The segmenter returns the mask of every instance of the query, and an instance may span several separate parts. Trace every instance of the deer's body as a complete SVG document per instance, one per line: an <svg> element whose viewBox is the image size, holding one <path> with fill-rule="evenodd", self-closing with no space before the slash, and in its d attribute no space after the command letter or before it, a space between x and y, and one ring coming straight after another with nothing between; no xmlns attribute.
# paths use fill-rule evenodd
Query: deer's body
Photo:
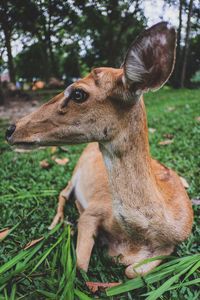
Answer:
<svg viewBox="0 0 200 300"><path fill-rule="evenodd" d="M193 215L190 201L177 174L151 158L149 150L146 114L142 94L145 90L159 88L168 78L173 68L175 41L175 31L165 23L160 23L147 30L136 40L127 53L123 69L101 68L95 69L86 77L69 86L65 91L43 106L37 111L20 120L16 125L8 130L7 137L10 143L22 146L33 145L46 145L75 144L83 142L99 142L89 144L83 153L75 169L71 180L66 189L60 193L58 211L51 228L63 217L63 209L65 200L69 199L73 191L80 214L78 225L77 265L87 271L94 242L94 237L100 233L107 242L110 256L120 256L121 262L127 266L126 273L129 278L136 275L134 267L142 260L160 255L168 255L172 252L175 245L188 237L192 227ZM157 260L136 268L136 273L145 274L161 262Z"/></svg>
<svg viewBox="0 0 200 300"><path fill-rule="evenodd" d="M52 229L63 216L64 202L68 200L73 192L80 215L79 224L79 231L86 232L87 228L91 228L95 219L95 230L92 234L96 235L100 232L101 235L107 243L109 256L120 256L120 261L126 265L134 265L143 259L161 255L169 255L173 250L176 244L186 239L190 233L193 217L191 203L178 175L173 171L152 158L148 154L147 159L143 170L138 159L134 158L137 154L134 149L139 147L133 140L131 144L129 140L119 145L123 148L120 156L118 151L117 156L110 159L106 153L104 160L98 143L92 143L87 146L83 152L76 166L71 180L67 187L61 192L59 202L58 210L51 227ZM85 254L82 248L77 247L77 254L80 267L87 270L89 261L86 259L88 253ZM113 178L116 194L115 199L112 199L112 191L109 186L109 172L113 172ZM142 123L140 118L139 125L143 124L146 129L146 118L142 101L140 102L141 110L144 119ZM141 268L144 273L154 265L159 263L159 260L151 264ZM129 277L134 277L134 271L128 266L126 273ZM107 164L108 172L107 172L105 164ZM120 201L120 194L123 199ZM147 137L147 131L144 136ZM129 180L122 180L125 178Z"/></svg>

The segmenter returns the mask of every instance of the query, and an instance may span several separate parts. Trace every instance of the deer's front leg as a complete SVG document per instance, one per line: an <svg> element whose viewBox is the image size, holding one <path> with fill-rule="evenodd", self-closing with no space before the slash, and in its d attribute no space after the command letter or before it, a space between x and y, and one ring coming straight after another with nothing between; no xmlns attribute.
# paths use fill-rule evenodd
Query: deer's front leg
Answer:
<svg viewBox="0 0 200 300"><path fill-rule="evenodd" d="M77 267L87 272L89 264L91 254L95 241L96 240L94 240L97 235L98 228L99 226L100 220L98 216L91 215L89 207L80 217L78 224L78 235L76 252L77 258Z"/></svg>
<svg viewBox="0 0 200 300"><path fill-rule="evenodd" d="M66 188L61 191L59 195L58 203L57 212L50 226L49 227L50 230L54 228L59 222L64 220L64 212L65 202L67 202L69 200L71 192L72 192L73 188L73 186L71 182L69 182Z"/></svg>

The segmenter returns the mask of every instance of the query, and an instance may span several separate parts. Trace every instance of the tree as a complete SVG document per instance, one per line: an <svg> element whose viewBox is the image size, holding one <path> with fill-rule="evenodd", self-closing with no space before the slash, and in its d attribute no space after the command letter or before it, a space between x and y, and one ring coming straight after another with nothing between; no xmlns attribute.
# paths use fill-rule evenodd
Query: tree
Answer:
<svg viewBox="0 0 200 300"><path fill-rule="evenodd" d="M15 60L16 64L16 70L18 77L20 77L28 80L32 82L33 78L38 78L43 80L47 80L49 78L49 74L48 61L45 54L43 47L40 43L36 43L26 48L16 56Z"/></svg>
<svg viewBox="0 0 200 300"><path fill-rule="evenodd" d="M183 88L185 84L186 70L188 57L189 49L190 34L191 28L191 20L193 5L193 0L190 0L189 5L187 21L186 34L185 40L185 44L183 52L183 60L182 64L181 79L180 84L181 88Z"/></svg>
<svg viewBox="0 0 200 300"><path fill-rule="evenodd" d="M177 43L176 54L176 58L174 70L171 80L172 83L174 87L179 87L180 85L180 74L181 66L182 60L181 62L182 52L181 46L182 28L182 24L183 6L183 0L179 0L179 23L177 31ZM177 5L176 4L173 0L173 5ZM172 2L170 1L169 1L170 3Z"/></svg>
<svg viewBox="0 0 200 300"><path fill-rule="evenodd" d="M103 65L114 66L118 66L119 67L122 62L124 54L127 48L133 40L144 27L146 21L140 6L142 1L138 0L132 1L127 0L123 1L117 0L110 0L96 1L98 0L84 1L77 0L73 2L75 6L80 12L80 17L78 21L80 30L79 33L82 38L82 42L85 54L81 55L85 63L90 67Z"/></svg>
<svg viewBox="0 0 200 300"><path fill-rule="evenodd" d="M177 33L177 45L176 58L175 69L172 77L170 81L175 88L185 87L190 87L191 83L191 79L194 74L199 67L198 58L198 53L199 45L198 47L199 38L198 40L200 25L200 7L197 2L195 2L192 0L178 0L179 14L179 23ZM166 0L167 3L177 8L177 0ZM183 20L186 16L187 20L186 28L184 28Z"/></svg>
<svg viewBox="0 0 200 300"><path fill-rule="evenodd" d="M43 49L46 58L48 63L48 72L49 76L59 76L59 72L58 68L59 62L56 61L56 46L60 47L62 43L62 39L65 38L65 35L70 36L73 28L73 19L76 15L76 12L72 9L70 4L66 1L58 0L35 0L35 4L39 13L36 21L30 29L30 33L35 37L40 44Z"/></svg>
<svg viewBox="0 0 200 300"><path fill-rule="evenodd" d="M13 59L11 46L11 42L12 34L14 23L14 12L12 6L8 5L11 3L7 2L9 1L3 0L0 3L0 22L1 30L3 31L5 39L5 46L7 51L8 63L8 67L11 81L14 82L15 82L15 73Z"/></svg>
<svg viewBox="0 0 200 300"><path fill-rule="evenodd" d="M2 31L4 35L5 41L4 45L6 49L8 61L8 68L10 76L11 81L15 83L15 69L12 51L11 40L12 42L14 33L20 34L20 30L21 32L27 24L34 23L35 12L36 12L34 3L28 0L22 0L24 1L16 0L0 0L0 31Z"/></svg>
<svg viewBox="0 0 200 300"><path fill-rule="evenodd" d="M32 26L25 26L27 20L22 20L22 26L24 31L28 32L35 42L35 48L38 58L38 64L33 57L34 53L33 48L24 50L22 55L19 55L16 61L18 74L21 76L32 76L36 77L40 74L40 78L47 80L51 76L61 77L62 74L72 77L78 77L88 69L94 66L107 65L119 67L122 62L124 51L137 35L144 27L145 18L140 8L141 0L130 1L110 0L112 1L105 0L100 2L95 0L63 2L62 0L36 0L34 3L38 13ZM30 62L33 66L31 71L28 70L28 66L23 66L23 62L28 55ZM40 67L42 60L45 67L45 73ZM36 69L34 66L38 66L38 72Z"/></svg>

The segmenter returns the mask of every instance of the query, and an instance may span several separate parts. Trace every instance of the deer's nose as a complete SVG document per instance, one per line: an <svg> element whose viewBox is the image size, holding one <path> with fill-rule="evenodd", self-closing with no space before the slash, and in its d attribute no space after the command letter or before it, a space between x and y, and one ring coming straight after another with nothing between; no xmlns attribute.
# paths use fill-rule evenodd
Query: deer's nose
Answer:
<svg viewBox="0 0 200 300"><path fill-rule="evenodd" d="M9 140L14 132L16 128L16 125L13 124L9 126L6 131L6 135L5 136L7 141L9 141Z"/></svg>

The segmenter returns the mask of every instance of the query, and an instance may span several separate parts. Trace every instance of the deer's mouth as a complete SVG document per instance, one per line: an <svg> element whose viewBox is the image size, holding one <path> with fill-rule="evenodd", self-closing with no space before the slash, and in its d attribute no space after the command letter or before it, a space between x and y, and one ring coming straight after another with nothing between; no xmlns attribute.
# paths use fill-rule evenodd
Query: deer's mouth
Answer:
<svg viewBox="0 0 200 300"><path fill-rule="evenodd" d="M29 150L33 150L38 148L42 148L52 146L61 146L65 145L65 143L56 141L57 142L41 141L35 140L37 141L12 141L14 142L9 141L9 143L13 148L18 149Z"/></svg>
<svg viewBox="0 0 200 300"><path fill-rule="evenodd" d="M35 149L41 146L36 142L9 142L9 143L13 148L17 149L30 150Z"/></svg>

